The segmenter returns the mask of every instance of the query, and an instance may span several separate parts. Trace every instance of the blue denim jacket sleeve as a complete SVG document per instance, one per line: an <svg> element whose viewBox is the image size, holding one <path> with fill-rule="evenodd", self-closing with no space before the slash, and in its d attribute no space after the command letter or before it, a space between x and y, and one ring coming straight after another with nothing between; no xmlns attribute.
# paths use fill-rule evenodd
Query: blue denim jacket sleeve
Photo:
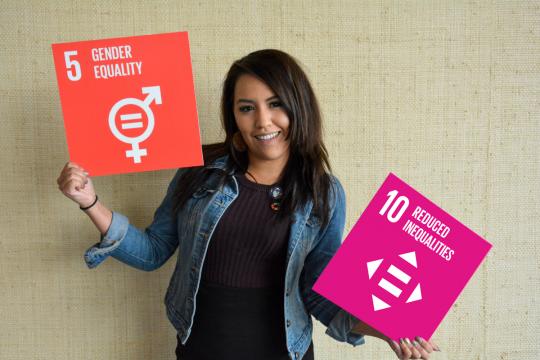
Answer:
<svg viewBox="0 0 540 360"><path fill-rule="evenodd" d="M304 265L302 277L302 289L304 302L309 313L322 323L327 327L326 334L339 341L346 342L355 346L364 344L365 340L363 335L351 332L352 329L358 321L355 317L350 314L312 290L313 285L335 253L341 244L345 222L346 203L344 190L338 179L332 176L334 190L332 194L334 202L334 209L329 222L317 241L316 245L307 256Z"/></svg>
<svg viewBox="0 0 540 360"><path fill-rule="evenodd" d="M177 225L176 220L172 215L173 195L176 184L183 170L179 168L169 185L165 197L155 212L153 222L143 231L130 224L128 218L122 214L112 211L112 221L106 233L102 235L100 241L85 252L84 258L88 268L95 268L109 256L114 258L140 270L151 271L157 269L166 262L175 251L178 245Z"/></svg>

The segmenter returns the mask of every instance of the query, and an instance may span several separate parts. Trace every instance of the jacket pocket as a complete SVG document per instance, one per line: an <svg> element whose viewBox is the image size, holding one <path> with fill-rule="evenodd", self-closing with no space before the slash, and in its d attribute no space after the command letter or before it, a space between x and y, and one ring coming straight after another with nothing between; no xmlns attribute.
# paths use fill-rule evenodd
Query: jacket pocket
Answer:
<svg viewBox="0 0 540 360"><path fill-rule="evenodd" d="M307 255L313 248L316 240L319 234L321 225L321 221L319 217L311 215L306 222L306 225L302 237L302 247Z"/></svg>

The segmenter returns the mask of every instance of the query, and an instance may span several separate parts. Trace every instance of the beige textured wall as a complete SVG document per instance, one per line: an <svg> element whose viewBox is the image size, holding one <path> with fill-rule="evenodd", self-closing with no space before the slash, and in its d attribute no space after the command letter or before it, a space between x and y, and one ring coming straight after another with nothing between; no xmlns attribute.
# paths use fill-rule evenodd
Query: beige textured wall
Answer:
<svg viewBox="0 0 540 360"><path fill-rule="evenodd" d="M87 270L82 258L84 250L98 240L98 233L83 213L57 190L55 179L68 158L50 43L175 31L189 31L202 136L205 143L220 140L218 105L221 81L231 61L253 50L272 46L290 52L302 61L318 93L326 121L326 140L336 174L342 179L348 196L348 231L389 171L398 175L495 245L434 336L443 350L432 359L540 359L538 299L539 295L540 175L540 3L531 1L372 1L259 1L5 1L0 2L0 231L0 359L174 359L175 332L167 320L162 302L176 256L157 272L141 273L110 258L96 270ZM105 204L127 215L136 226L146 227L174 171L162 171L94 178L97 191ZM374 339L357 348L335 342L316 327L316 359L394 359L384 342Z"/></svg>

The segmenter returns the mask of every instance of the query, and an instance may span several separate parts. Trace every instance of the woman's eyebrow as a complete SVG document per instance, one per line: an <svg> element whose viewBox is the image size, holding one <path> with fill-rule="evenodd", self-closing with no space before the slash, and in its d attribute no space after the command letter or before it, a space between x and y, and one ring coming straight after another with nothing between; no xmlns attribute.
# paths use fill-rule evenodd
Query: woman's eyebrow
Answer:
<svg viewBox="0 0 540 360"><path fill-rule="evenodd" d="M255 103L255 101L254 100L241 98L237 100L237 103L243 102L250 103ZM277 94L266 99L267 102L274 99L278 99L278 98Z"/></svg>

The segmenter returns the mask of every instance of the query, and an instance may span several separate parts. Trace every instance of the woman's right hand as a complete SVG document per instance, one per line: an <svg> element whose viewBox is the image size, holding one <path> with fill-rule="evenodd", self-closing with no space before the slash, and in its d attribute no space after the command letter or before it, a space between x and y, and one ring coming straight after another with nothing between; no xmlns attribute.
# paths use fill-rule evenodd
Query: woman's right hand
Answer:
<svg viewBox="0 0 540 360"><path fill-rule="evenodd" d="M67 197L75 202L81 207L86 207L90 205L94 202L96 195L94 187L88 173L84 169L74 162L67 162L57 180L57 183L60 191Z"/></svg>

